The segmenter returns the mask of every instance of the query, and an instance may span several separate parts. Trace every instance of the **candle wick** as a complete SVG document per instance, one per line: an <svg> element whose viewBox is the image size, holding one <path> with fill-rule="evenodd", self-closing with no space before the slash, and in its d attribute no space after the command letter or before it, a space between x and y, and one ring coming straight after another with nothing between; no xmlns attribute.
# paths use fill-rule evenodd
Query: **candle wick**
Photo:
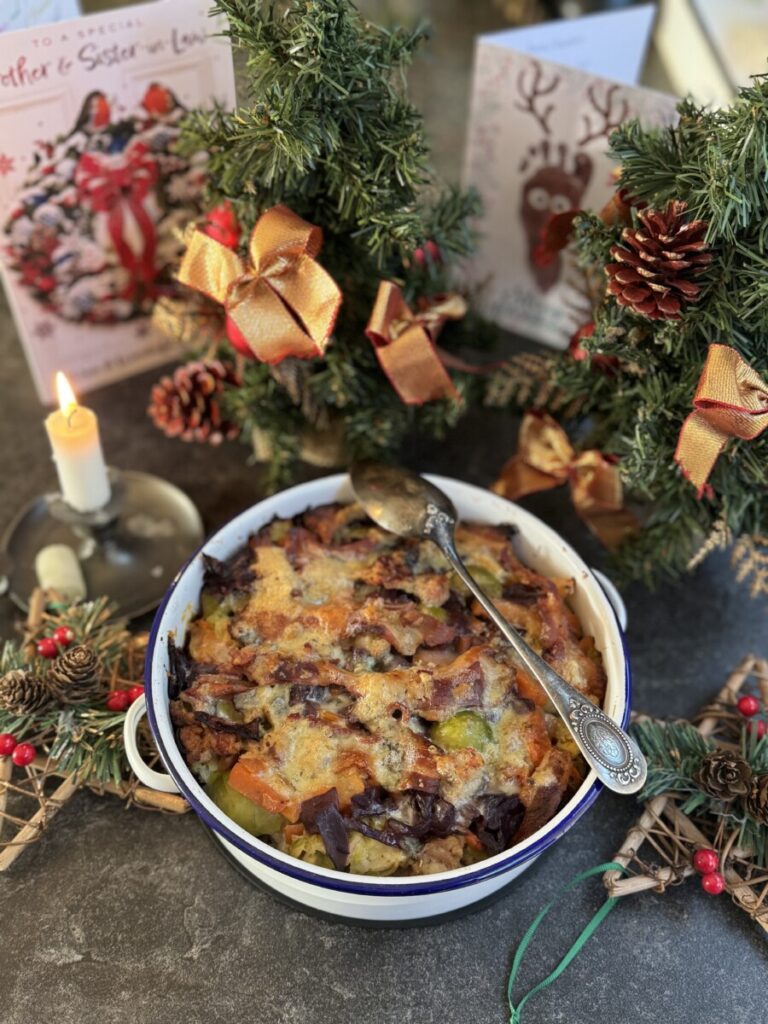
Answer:
<svg viewBox="0 0 768 1024"><path fill-rule="evenodd" d="M77 405L73 405L69 407L69 411L64 413L68 428L72 428L72 420L77 411Z"/></svg>

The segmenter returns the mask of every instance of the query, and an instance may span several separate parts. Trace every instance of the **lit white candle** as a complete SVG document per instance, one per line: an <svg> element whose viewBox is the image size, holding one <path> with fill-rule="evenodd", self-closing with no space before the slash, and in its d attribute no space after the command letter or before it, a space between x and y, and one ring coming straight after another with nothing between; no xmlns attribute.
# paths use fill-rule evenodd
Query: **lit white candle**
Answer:
<svg viewBox="0 0 768 1024"><path fill-rule="evenodd" d="M66 377L60 371L56 376L56 387L60 408L47 417L45 425L52 448L63 499L74 509L83 513L96 511L106 505L111 495L108 475L102 452L96 415L93 411L79 405Z"/></svg>

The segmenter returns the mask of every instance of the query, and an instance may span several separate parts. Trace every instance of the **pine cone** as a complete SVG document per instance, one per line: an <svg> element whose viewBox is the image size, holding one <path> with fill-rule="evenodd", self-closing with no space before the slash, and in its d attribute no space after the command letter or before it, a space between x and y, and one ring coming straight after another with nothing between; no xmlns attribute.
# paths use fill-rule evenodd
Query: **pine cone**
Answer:
<svg viewBox="0 0 768 1024"><path fill-rule="evenodd" d="M643 228L625 228L620 236L625 244L615 244L609 252L615 261L604 267L608 280L607 292L616 297L617 303L651 319L679 320L683 304L697 302L702 287L692 279L704 271L713 259L713 254L705 248L706 223L700 220L685 222L683 216L686 209L686 203L673 200L668 203L665 212L644 209L636 214Z"/></svg>
<svg viewBox="0 0 768 1024"><path fill-rule="evenodd" d="M64 703L80 703L90 701L104 693L105 689L101 684L98 671L98 659L91 649L83 645L76 645L61 653L54 662L49 673L48 684L59 702Z"/></svg>
<svg viewBox="0 0 768 1024"><path fill-rule="evenodd" d="M178 437L185 441L207 442L214 445L238 436L241 428L238 424L225 418L221 409L220 399L225 385L239 387L242 381L233 363L216 360L197 360L178 367L172 377L166 376L153 386L148 413L155 425L169 437Z"/></svg>
<svg viewBox="0 0 768 1024"><path fill-rule="evenodd" d="M724 801L729 801L739 797L745 797L750 790L751 770L747 762L739 755L728 750L717 749L704 757L695 776L695 781L709 795Z"/></svg>
<svg viewBox="0 0 768 1024"><path fill-rule="evenodd" d="M50 688L39 678L23 669L8 671L0 680L0 709L14 715L22 715L31 714L41 709L51 702L53 695Z"/></svg>
<svg viewBox="0 0 768 1024"><path fill-rule="evenodd" d="M746 811L755 821L768 828L768 773L763 773L752 777L750 788L744 802Z"/></svg>

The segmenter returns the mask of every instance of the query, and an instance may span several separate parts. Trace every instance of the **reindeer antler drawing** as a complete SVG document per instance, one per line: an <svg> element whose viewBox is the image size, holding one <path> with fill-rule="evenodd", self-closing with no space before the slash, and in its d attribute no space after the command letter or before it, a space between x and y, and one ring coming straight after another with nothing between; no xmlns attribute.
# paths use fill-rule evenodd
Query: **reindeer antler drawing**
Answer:
<svg viewBox="0 0 768 1024"><path fill-rule="evenodd" d="M594 111L598 114L600 119L594 129L589 114L583 115L584 133L576 145L583 146L596 139L607 135L621 124L629 114L629 106L626 98L615 96L620 87L616 84L607 85L602 104L597 94L597 82L587 88L587 95ZM615 99L620 102L614 103Z"/></svg>
<svg viewBox="0 0 768 1024"><path fill-rule="evenodd" d="M555 103L550 103L542 110L536 107L537 100L552 94L560 82L560 76L553 74L550 82L545 82L545 75L540 64L534 60L529 67L521 70L517 77L517 91L523 103L515 103L517 109L532 114L545 134L550 134L549 119L555 108ZM532 72L529 88L526 79L528 70Z"/></svg>

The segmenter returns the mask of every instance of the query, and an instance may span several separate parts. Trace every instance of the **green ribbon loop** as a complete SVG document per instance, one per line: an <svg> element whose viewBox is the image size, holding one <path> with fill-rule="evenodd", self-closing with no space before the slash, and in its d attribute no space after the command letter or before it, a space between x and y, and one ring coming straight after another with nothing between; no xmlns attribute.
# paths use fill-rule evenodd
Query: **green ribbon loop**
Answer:
<svg viewBox="0 0 768 1024"><path fill-rule="evenodd" d="M532 988L520 1001L518 1007L512 1003L512 992L524 955L540 924L553 907L567 894L585 880L595 875L613 869L623 873L626 869L621 864L614 862L607 862L591 868L576 875L553 900L544 906L534 919L521 940L514 958L508 981L507 994L510 1010L510 1024L521 1024L523 1008L530 998L550 985L560 977L610 912L617 901L617 897L609 897L591 919L555 968L550 974Z"/></svg>

